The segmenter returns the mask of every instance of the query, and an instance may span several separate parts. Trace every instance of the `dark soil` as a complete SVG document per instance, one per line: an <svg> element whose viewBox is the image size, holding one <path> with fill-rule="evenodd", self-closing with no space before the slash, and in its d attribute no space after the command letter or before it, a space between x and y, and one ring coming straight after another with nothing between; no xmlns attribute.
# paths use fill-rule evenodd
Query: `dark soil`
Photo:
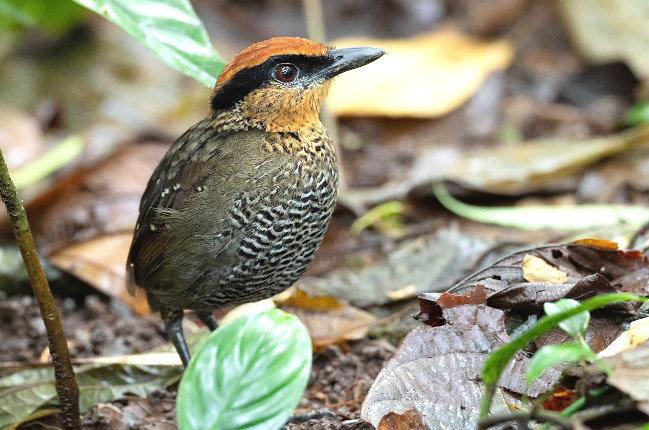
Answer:
<svg viewBox="0 0 649 430"><path fill-rule="evenodd" d="M366 339L348 344L330 346L314 354L312 374L305 394L296 412L296 417L311 418L301 422L290 423L287 428L291 430L359 430L373 428L359 419L361 405L372 383L394 351L394 346L384 341ZM71 299L58 301L73 357L101 356L138 353L166 343L159 321L154 317L135 316L123 307L93 295L78 303ZM125 429L160 430L175 429L175 408L176 386L151 393L147 398L131 397L95 406L84 417L84 429ZM6 297L0 294L0 344L4 346L0 352L0 362L34 361L40 358L47 345L46 335L37 305L31 296Z"/></svg>

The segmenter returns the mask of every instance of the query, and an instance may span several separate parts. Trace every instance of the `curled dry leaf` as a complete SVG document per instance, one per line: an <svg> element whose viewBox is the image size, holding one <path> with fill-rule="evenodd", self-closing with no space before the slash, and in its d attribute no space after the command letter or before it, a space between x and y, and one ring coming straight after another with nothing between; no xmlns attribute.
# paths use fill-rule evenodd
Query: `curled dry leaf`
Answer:
<svg viewBox="0 0 649 430"><path fill-rule="evenodd" d="M563 297L581 300L604 292L626 292L642 295L649 295L649 262L643 254L637 251L624 251L613 249L609 242L589 244L573 243L544 246L514 253L494 263L490 266L468 277L449 289L449 293L465 295L477 285L484 285L487 292L487 303L491 306L505 309L522 308L537 310L546 302L555 301ZM525 277L523 262L526 256L532 256L537 258L566 275L566 281L560 285L546 282L529 282ZM638 306L626 304L608 308L631 311Z"/></svg>
<svg viewBox="0 0 649 430"><path fill-rule="evenodd" d="M372 46L384 49L388 54L376 63L366 66L362 72L352 71L338 77L332 86L329 98L330 107L338 115L409 117L438 117L458 107L473 95L491 73L507 68L513 57L513 47L508 41L482 42L462 34L445 30L432 32L407 39L391 40L382 40L363 38L351 38L332 42L338 47ZM394 79L404 70L409 70L408 79Z"/></svg>
<svg viewBox="0 0 649 430"><path fill-rule="evenodd" d="M415 317L419 320L433 327L442 325L446 322L443 318L443 310L449 308L466 304L475 305L486 304L487 297L485 287L479 284L466 296L452 294L445 292L440 294L434 293L429 293L419 297L420 313Z"/></svg>
<svg viewBox="0 0 649 430"><path fill-rule="evenodd" d="M294 288L290 296L275 302L279 307L287 312L295 314L308 329L314 348L320 349L332 344L352 340L362 339L367 336L369 328L377 320L374 316L334 297L320 296L310 296L298 288Z"/></svg>
<svg viewBox="0 0 649 430"><path fill-rule="evenodd" d="M462 305L443 310L443 316L448 324L438 327L420 326L409 333L394 356L380 373L369 392L362 409L362 417L377 427L383 418L390 413L402 414L406 411L414 409L420 413L428 429L446 429L475 428L478 419L482 388L479 382L484 361L491 352L510 340L505 330L504 312L484 305ZM520 352L508 365L498 385L512 392L535 397L549 390L561 375L558 368L547 369L537 381L526 387L523 379L530 359Z"/></svg>

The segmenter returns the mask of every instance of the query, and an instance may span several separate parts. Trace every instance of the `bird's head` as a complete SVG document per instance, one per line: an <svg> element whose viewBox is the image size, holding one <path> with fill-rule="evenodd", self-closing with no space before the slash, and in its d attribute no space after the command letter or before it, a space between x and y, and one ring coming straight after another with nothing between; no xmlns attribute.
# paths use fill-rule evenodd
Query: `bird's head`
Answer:
<svg viewBox="0 0 649 430"><path fill-rule="evenodd" d="M366 47L339 49L333 49L306 39L290 37L279 37L260 42L245 49L235 56L226 66L218 77L211 100L212 110L216 112L222 111L235 110L246 119L262 126L268 131L295 131L300 128L318 122L318 115L321 103L329 88L332 79L339 74L365 65L381 57L385 52L379 49Z"/></svg>

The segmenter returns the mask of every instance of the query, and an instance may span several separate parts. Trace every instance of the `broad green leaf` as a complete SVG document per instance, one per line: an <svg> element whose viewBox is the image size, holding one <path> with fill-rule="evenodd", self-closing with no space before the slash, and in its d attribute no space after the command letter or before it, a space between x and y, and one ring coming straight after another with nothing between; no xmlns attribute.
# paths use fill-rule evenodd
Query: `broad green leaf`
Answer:
<svg viewBox="0 0 649 430"><path fill-rule="evenodd" d="M580 313L562 321L558 326L575 339L578 335L584 335L586 331L590 317L589 311L584 311ZM571 299L561 299L553 303L549 302L544 304L544 310L547 316L553 315L569 309L578 308L580 304L577 300Z"/></svg>
<svg viewBox="0 0 649 430"><path fill-rule="evenodd" d="M158 366L85 365L76 369L76 376L79 384L80 394L80 409L83 414L92 406L102 402L110 401L130 393L140 396L145 396L157 389L168 386L178 380L181 372L180 367ZM58 405L58 399L54 383L54 377L52 368L39 368L23 370L0 378L0 428L19 421L25 418L34 412L44 407Z"/></svg>
<svg viewBox="0 0 649 430"><path fill-rule="evenodd" d="M296 317L277 309L273 309L262 313L244 316L225 325L213 332L195 355L184 374L179 387L177 402L178 425L181 430L267 430L278 429L283 425L298 403L307 384L311 369L312 349L308 331Z"/></svg>
<svg viewBox="0 0 649 430"><path fill-rule="evenodd" d="M646 302L647 299L636 295L625 293L616 293L614 294L604 294L593 297L582 302L578 307L565 310L552 315L547 315L539 320L538 323L517 338L499 348L490 355L485 362L482 372L482 381L488 385L486 394L483 397L480 415L485 416L489 411L492 397L492 393L495 385L510 359L530 342L557 326L566 319L585 311L589 311L615 303L633 301Z"/></svg>
<svg viewBox="0 0 649 430"><path fill-rule="evenodd" d="M75 4L69 0L0 0L0 28L5 28L12 29L18 27L27 27L36 26L55 33L62 33L67 31L76 25L87 15L87 11Z"/></svg>
<svg viewBox="0 0 649 430"><path fill-rule="evenodd" d="M512 207L481 207L464 203L452 197L442 184L435 184L432 189L436 197L445 208L457 215L476 221L527 230L533 230L550 228L557 230L582 230L590 228L615 226L621 224L628 224L640 227L649 221L649 208L642 206L620 205L599 205L595 204L570 206L534 206Z"/></svg>
<svg viewBox="0 0 649 430"><path fill-rule="evenodd" d="M577 361L594 355L592 351L582 344L578 343L566 343L558 344L546 345L540 348L533 356L528 366L526 374L526 383L529 384L539 377L544 370L556 364L567 361Z"/></svg>
<svg viewBox="0 0 649 430"><path fill-rule="evenodd" d="M217 77L225 63L221 56L214 50L207 33L188 0L73 0L90 9L116 24L144 44L158 58L166 64L210 87L214 86Z"/></svg>

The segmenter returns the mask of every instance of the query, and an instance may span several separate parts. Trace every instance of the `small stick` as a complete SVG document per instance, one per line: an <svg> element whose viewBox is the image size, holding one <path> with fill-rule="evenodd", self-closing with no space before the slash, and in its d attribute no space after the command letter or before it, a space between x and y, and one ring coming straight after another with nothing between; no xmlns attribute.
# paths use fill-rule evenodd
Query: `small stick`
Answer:
<svg viewBox="0 0 649 430"><path fill-rule="evenodd" d="M25 211L18 196L13 182L10 177L3 153L0 149L0 195L6 207L12 226L15 238L20 250L47 332L56 381L55 385L61 405L63 427L67 430L76 430L81 429L79 406L79 390L72 365L59 313L40 263Z"/></svg>

